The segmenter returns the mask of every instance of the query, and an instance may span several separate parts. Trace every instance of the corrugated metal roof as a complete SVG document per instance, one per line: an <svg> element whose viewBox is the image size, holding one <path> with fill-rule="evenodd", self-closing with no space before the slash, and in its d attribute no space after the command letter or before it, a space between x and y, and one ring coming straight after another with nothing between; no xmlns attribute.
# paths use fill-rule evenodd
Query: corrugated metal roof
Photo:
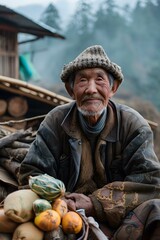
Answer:
<svg viewBox="0 0 160 240"><path fill-rule="evenodd" d="M1 5L0 6L0 24L3 23L7 24L17 29L18 32L31 34L40 37L49 36L57 38L65 39L66 38L62 35L56 32L56 30L50 27L49 26L39 22L36 22L21 14L5 6Z"/></svg>

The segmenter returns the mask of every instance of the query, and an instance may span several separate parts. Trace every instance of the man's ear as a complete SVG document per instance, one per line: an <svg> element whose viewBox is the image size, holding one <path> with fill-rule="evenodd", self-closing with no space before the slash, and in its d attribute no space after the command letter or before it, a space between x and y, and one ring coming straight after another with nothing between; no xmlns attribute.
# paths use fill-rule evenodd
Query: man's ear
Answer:
<svg viewBox="0 0 160 240"><path fill-rule="evenodd" d="M70 85L69 82L65 82L65 87L67 91L72 98L73 99L74 99L74 95Z"/></svg>
<svg viewBox="0 0 160 240"><path fill-rule="evenodd" d="M109 96L111 99L112 95L113 97L116 92L120 84L120 82L116 80L114 80L113 83L113 85L110 92Z"/></svg>

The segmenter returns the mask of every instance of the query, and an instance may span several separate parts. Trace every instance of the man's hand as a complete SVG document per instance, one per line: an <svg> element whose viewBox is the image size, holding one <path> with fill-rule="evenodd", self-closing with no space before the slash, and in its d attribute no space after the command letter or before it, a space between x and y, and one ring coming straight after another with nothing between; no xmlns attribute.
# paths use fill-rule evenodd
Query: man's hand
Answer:
<svg viewBox="0 0 160 240"><path fill-rule="evenodd" d="M71 194L66 194L64 198L64 199L66 202L68 206L69 211L70 210L75 210L73 211L80 209L84 209L85 211L86 216L94 216L95 214L93 205L91 199L83 194L75 193L69 193Z"/></svg>

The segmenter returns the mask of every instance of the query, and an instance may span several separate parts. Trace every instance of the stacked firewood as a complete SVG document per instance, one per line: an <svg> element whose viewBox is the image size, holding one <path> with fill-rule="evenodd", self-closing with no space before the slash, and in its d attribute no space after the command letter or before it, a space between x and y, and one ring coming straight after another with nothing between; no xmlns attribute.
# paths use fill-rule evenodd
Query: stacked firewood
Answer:
<svg viewBox="0 0 160 240"><path fill-rule="evenodd" d="M17 129L12 126L16 126L17 122L15 121L11 121L7 123L0 123L0 202L2 202L7 195L12 192L18 189L18 172L20 164L26 155L28 151L31 144L35 138L36 132L40 123L44 117L45 116L38 116L40 117L29 119L30 120L25 119L25 120L19 122L19 126L21 123L23 127L24 126L23 122L27 122L27 126L26 123L27 129ZM30 127L28 126L31 125Z"/></svg>
<svg viewBox="0 0 160 240"><path fill-rule="evenodd" d="M27 113L28 109L28 103L26 98L18 96L13 96L15 97L12 97L6 100L7 99L0 99L0 116L6 115L5 114L7 111L9 115L13 117L18 118L23 116Z"/></svg>

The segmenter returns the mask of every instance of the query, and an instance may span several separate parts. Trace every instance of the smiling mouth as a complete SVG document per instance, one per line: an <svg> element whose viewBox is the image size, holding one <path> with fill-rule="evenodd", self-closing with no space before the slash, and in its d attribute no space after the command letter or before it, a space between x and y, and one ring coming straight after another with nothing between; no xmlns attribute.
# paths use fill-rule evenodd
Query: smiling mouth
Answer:
<svg viewBox="0 0 160 240"><path fill-rule="evenodd" d="M100 97L85 97L81 100L84 101L96 101L97 99L97 101L101 100Z"/></svg>
<svg viewBox="0 0 160 240"><path fill-rule="evenodd" d="M86 99L82 102L87 103L94 103L101 102L101 100L96 98L97 99L93 98L89 98L91 99Z"/></svg>

